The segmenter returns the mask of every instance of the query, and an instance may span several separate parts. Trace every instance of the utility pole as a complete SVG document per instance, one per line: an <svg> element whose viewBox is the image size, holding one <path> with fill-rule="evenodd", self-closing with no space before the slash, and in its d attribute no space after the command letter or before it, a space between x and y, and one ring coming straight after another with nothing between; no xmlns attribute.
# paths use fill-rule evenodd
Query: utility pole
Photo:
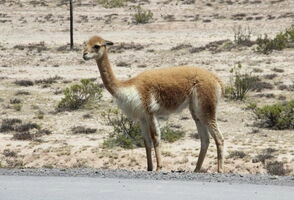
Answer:
<svg viewBox="0 0 294 200"><path fill-rule="evenodd" d="M74 43L73 40L73 3L72 1L74 0L70 0L70 49L73 50Z"/></svg>

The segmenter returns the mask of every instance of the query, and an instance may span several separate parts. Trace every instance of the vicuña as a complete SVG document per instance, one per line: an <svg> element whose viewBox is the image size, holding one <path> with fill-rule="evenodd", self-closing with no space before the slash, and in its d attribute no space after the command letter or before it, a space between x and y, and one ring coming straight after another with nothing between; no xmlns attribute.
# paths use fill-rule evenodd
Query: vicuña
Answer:
<svg viewBox="0 0 294 200"><path fill-rule="evenodd" d="M114 74L108 56L107 47L114 44L98 36L93 36L87 42L84 49L83 56L84 60L96 60L104 86L111 94L115 98L118 105L129 118L139 121L145 145L147 158L147 171L153 171L152 156L152 146L154 146L157 164L157 170L161 170L162 166L160 147L160 129L158 121L158 116L165 115L178 111L188 106L194 122L195 121L201 142L201 147L199 156L195 170L195 172L199 172L203 163L210 141L209 132L215 141L217 149L218 172L223 172L223 163L224 139L217 125L216 111L218 102L219 102L223 93L223 86L221 80L209 71L198 67L186 66L173 67L148 70L128 80L118 80Z"/></svg>

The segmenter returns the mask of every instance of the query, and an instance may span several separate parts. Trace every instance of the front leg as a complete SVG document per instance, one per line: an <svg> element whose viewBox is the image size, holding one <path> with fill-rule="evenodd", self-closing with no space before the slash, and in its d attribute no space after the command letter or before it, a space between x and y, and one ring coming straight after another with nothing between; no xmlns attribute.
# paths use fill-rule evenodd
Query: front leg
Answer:
<svg viewBox="0 0 294 200"><path fill-rule="evenodd" d="M149 128L152 141L154 146L156 158L157 164L157 171L161 170L162 169L161 154L161 146L160 144L161 136L159 124L157 119L154 115L150 115L149 118Z"/></svg>
<svg viewBox="0 0 294 200"><path fill-rule="evenodd" d="M152 141L149 132L149 127L146 120L140 120L141 133L143 137L146 151L147 165L147 171L151 171L153 170L152 155Z"/></svg>

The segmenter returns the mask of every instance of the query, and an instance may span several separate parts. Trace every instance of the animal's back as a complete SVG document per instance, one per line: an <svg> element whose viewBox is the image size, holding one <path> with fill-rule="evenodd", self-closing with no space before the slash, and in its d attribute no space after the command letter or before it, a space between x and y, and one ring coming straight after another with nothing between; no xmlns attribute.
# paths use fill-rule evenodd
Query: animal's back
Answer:
<svg viewBox="0 0 294 200"><path fill-rule="evenodd" d="M163 68L146 71L133 78L129 80L124 83L126 85L135 85L139 93L142 96L141 101L145 108L150 109L150 107L159 107L166 110L172 111L176 110L188 101L190 100L192 94L198 93L197 95L203 102L208 101L212 104L213 102L218 100L219 92L218 90L222 90L222 85L221 80L208 70L197 67L181 66L179 67ZM151 105L159 105L157 106L149 106Z"/></svg>

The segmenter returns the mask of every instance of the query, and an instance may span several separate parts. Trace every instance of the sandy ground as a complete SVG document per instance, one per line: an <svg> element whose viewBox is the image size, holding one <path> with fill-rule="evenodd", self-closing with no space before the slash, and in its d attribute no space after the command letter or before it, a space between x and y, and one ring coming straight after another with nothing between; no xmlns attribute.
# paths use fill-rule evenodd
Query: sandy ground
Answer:
<svg viewBox="0 0 294 200"><path fill-rule="evenodd" d="M249 103L264 105L293 99L293 91L280 89L280 85L293 86L294 74L294 49L286 49L282 51L275 51L269 55L259 54L254 51L255 47L243 47L217 52L206 50L190 54L190 48L204 46L211 42L228 39L233 41L236 30L240 25L244 30L250 28L252 40L265 33L271 37L294 24L294 4L292 0L269 1L243 0L237 1L195 1L166 1L152 0L148 3L144 1L129 2L122 8L107 9L93 1L76 1L74 9L74 28L75 50L69 52L69 8L65 1L24 1L1 1L0 15L0 121L9 118L16 118L26 122L36 123L44 129L49 129L53 133L36 141L12 140L13 132L0 132L0 167L47 167L51 168L80 167L145 170L146 165L144 148L125 150L120 148L102 149L102 142L113 130L102 116L102 112L110 108L115 108L110 95L104 90L102 99L95 108L68 112L55 113L55 108L63 96L62 91L66 88L84 78L97 78L97 83L102 83L95 63L82 61L82 43L91 36L97 34L116 43L110 53L110 58L118 78L125 79L152 68L167 67L178 65L194 65L206 68L216 73L225 83L229 85L231 68L241 63L243 72L252 72L263 80L273 85L273 89L265 89L260 92L250 92L245 102L224 100L220 105L218 117L220 126L225 138L225 156L228 157L232 151L242 151L247 155L243 158L225 158L225 172L258 174L267 172L261 162L253 163L254 158L268 148L275 149L272 160L281 161L293 176L294 161L293 130L278 131L258 128L253 125L255 120L251 111L245 109ZM163 159L164 171L178 170L191 171L195 168L200 146L200 141L191 137L197 132L188 110L169 117L168 123L179 127L186 132L185 138L172 144L163 143ZM139 4L144 8L152 11L154 15L151 23L140 25L132 24L132 15L136 12L132 6ZM215 144L211 142L203 167L206 172L216 172L216 151ZM51 78L57 76L62 77L57 82L49 85L37 84L27 87L20 86L14 83L21 80L36 81ZM76 126L81 126L98 129L96 134L72 134L71 128ZM117 50L118 45L128 45L133 48ZM21 106L15 106L12 101L19 98ZM28 92L28 95L15 95L20 91ZM268 80L266 76L276 74L274 78ZM187 45L183 48L172 49L180 45ZM92 115L86 120L83 115ZM4 152L15 152L13 156ZM165 126L166 121L160 123ZM127 64L122 67L122 62Z"/></svg>

